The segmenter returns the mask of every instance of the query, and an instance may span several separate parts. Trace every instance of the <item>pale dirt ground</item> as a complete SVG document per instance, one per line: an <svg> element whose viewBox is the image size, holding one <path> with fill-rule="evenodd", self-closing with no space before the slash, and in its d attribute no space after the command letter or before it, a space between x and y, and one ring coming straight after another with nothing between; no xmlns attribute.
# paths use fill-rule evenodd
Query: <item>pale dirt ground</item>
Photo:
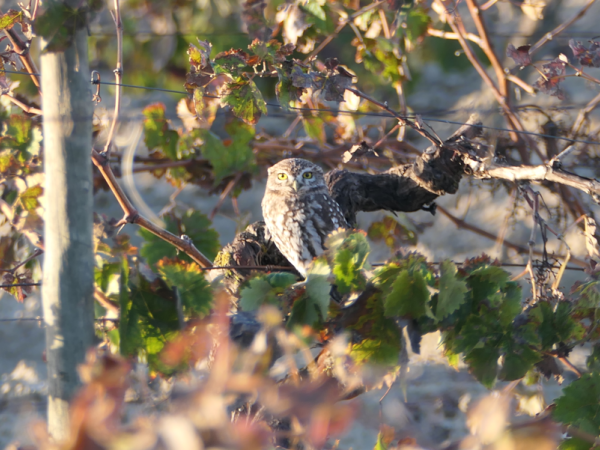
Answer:
<svg viewBox="0 0 600 450"><path fill-rule="evenodd" d="M394 426L400 435L413 436L420 445L436 447L463 437L467 433L464 410L469 403L488 392L463 369L456 371L446 365L438 346L438 335L424 336L421 355L412 355L405 399L401 389L395 385L380 406L379 399L384 391L374 391L352 401L359 403L359 419L341 439L340 449L366 449L374 445L379 424L384 423ZM12 442L29 443L27 423L43 416L45 411L46 371L42 358L44 347L44 331L36 322L0 322L0 449ZM440 214L434 217L424 211L409 215L416 224L432 224L425 228L415 249L434 261L450 258L459 261L485 252L504 261L523 262L523 257L497 248L494 242L455 227L451 222ZM476 74L449 75L442 73L437 65L429 63L420 82L425 88L407 102L417 110L448 107L475 109L491 109L496 105ZM493 233L498 232L511 205L503 187L491 193L489 182L464 181L459 196L446 196L436 201L452 213ZM154 212L160 211L169 201L173 187L146 175L140 175L134 180L143 198ZM0 318L38 317L41 313L38 297L31 297L22 305L6 294L0 294ZM217 201L216 196L206 197L197 187L188 187L178 196L177 203L209 213ZM261 219L260 207L263 186L258 184L241 195L239 204L247 222ZM230 202L226 202L213 223L224 245L231 240L237 230ZM523 245L527 244L532 223L531 216L521 211L505 238ZM595 94L597 87L585 86L581 80L569 79L566 85L569 103L585 102ZM125 97L124 108L135 117L140 107L160 100L166 103L170 111L174 111L175 100L167 96L151 94L142 99ZM507 12L496 25L501 29L530 32L535 24L531 20L513 21L508 4L498 2L499 6ZM99 193L95 200L99 211L118 218L119 212L112 197L106 193ZM585 244L581 234L574 230L565 237L574 255L582 259L585 255ZM577 30L595 30L595 21L600 14L600 5L594 5L586 17L577 24ZM577 1L562 2L557 14L557 21L570 17L585 2ZM559 395L561 388L554 380L543 383L543 396L548 403ZM374 244L370 262L382 261L390 255L384 245ZM119 145L126 146L131 140L133 122L122 127ZM360 215L359 224L365 230L372 221L381 219L383 213ZM582 272L567 272L562 283L567 290L573 282L583 278ZM433 123L434 127L440 136L446 136L455 129L455 125ZM584 367L585 349L579 349L572 355L572 362L579 367ZM500 115L483 115L485 125L503 126ZM270 119L260 124L274 130L281 129L282 119ZM465 121L470 112L464 111L452 116L452 120ZM555 98L535 98L548 106L559 104ZM128 224L124 231L133 236L136 229ZM553 240L549 248L560 249ZM110 99L103 106L110 109ZM516 46L526 43L513 40ZM565 373L566 383L572 378ZM532 387L529 396L538 388Z"/></svg>

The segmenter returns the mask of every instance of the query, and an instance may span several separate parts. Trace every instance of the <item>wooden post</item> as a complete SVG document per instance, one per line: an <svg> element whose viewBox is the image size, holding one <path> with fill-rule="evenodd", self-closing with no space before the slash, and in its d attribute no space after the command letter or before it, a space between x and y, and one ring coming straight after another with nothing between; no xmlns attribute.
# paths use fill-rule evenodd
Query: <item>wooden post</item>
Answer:
<svg viewBox="0 0 600 450"><path fill-rule="evenodd" d="M68 437L69 423L68 404L79 383L77 365L84 361L86 351L93 343L94 330L93 287L93 191L91 160L92 100L88 63L87 34L86 29L76 32L73 44L63 52L49 53L41 55L41 72L42 76L45 191L45 213L43 278L42 293L46 339L46 352L49 384L48 399L48 430L57 441Z"/></svg>

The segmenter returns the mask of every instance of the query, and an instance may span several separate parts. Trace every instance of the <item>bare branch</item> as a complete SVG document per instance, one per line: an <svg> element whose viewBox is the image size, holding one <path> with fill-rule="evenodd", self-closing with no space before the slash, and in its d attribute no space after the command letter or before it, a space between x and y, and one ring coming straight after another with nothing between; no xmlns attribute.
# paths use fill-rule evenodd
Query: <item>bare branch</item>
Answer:
<svg viewBox="0 0 600 450"><path fill-rule="evenodd" d="M537 42L529 49L529 54L532 55L540 48L545 44L555 38L559 34L582 17L592 5L597 0L588 0L585 6L572 18L563 23L557 27L553 30L547 33Z"/></svg>
<svg viewBox="0 0 600 450"><path fill-rule="evenodd" d="M5 97L14 104L20 108L25 112L30 114L41 115L42 115L42 111L40 109L26 105L26 104L20 101L14 97L8 94L2 94L3 97Z"/></svg>
<svg viewBox="0 0 600 450"><path fill-rule="evenodd" d="M428 28L427 33L430 36L437 37L450 40L456 40L460 39L458 34L454 32L448 32L432 28ZM472 33L464 33L465 38L475 43L482 48L483 43L480 37Z"/></svg>
<svg viewBox="0 0 600 450"><path fill-rule="evenodd" d="M348 88L347 90L364 99L372 103L390 113L400 121L401 123L409 126L437 146L442 145L442 141L420 126L416 123L404 117L395 111L388 107L387 102L383 103L367 95L356 89Z"/></svg>
<svg viewBox="0 0 600 450"><path fill-rule="evenodd" d="M449 24L458 37L460 43L467 57L474 67L491 90L496 99L506 114L508 121L508 125L517 131L522 132L525 130L519 118L511 108L504 88L500 89L496 86L464 37L464 32L461 28L463 23L457 23L456 18L451 14L446 16ZM534 150L542 160L544 159L537 145L528 135L522 134L521 137L527 144L530 148ZM522 161L527 164L530 160L529 155L521 147L519 150ZM511 132L510 135L512 140L517 143L521 138L516 132ZM502 68L502 77L499 81L501 87L507 82ZM491 59L496 58L490 47L486 54ZM485 31L485 27L480 25L481 29ZM442 0L436 0L440 3L443 5ZM478 14L472 13L478 17ZM486 40L488 35L485 35ZM495 72L499 75L498 71Z"/></svg>
<svg viewBox="0 0 600 450"><path fill-rule="evenodd" d="M588 115L595 109L600 102L600 93L594 97L585 107L580 110L576 119L571 129L571 136L574 137L580 132L581 128L587 119Z"/></svg>
<svg viewBox="0 0 600 450"><path fill-rule="evenodd" d="M12 45L15 52L19 57L25 68L29 73L32 80L37 88L40 95L42 94L40 81L38 78L39 72L30 55L29 50L13 29L5 29L4 31Z"/></svg>
<svg viewBox="0 0 600 450"><path fill-rule="evenodd" d="M109 298L97 287L96 287L94 291L94 297L96 301L108 311L117 314L119 313L119 307Z"/></svg>
<svg viewBox="0 0 600 450"><path fill-rule="evenodd" d="M587 193L593 197L595 201L600 200L600 183L596 180L577 175L564 170L557 164L553 165L521 166L512 166L497 162L493 162L492 164L474 173L474 176L478 178L492 178L503 179L513 181L548 181L572 187Z"/></svg>

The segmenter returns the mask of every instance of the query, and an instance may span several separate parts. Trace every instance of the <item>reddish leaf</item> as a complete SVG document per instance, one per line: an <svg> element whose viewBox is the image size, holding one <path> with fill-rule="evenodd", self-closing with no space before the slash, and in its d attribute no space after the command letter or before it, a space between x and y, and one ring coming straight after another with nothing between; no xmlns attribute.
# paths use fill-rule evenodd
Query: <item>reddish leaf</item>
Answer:
<svg viewBox="0 0 600 450"><path fill-rule="evenodd" d="M565 71L566 63L558 58L540 67L543 75L538 79L534 85L536 87L545 94L558 97L560 100L564 100L564 93L560 88L559 84L563 79L565 75Z"/></svg>
<svg viewBox="0 0 600 450"><path fill-rule="evenodd" d="M529 53L530 45L526 45L516 48L511 44L509 44L506 51L506 55L514 60L516 64L523 68L531 64L531 56Z"/></svg>
<svg viewBox="0 0 600 450"><path fill-rule="evenodd" d="M573 52L575 58L579 61L582 66L595 67L600 67L600 42L590 41L590 47L586 49L581 42L572 39L568 42Z"/></svg>

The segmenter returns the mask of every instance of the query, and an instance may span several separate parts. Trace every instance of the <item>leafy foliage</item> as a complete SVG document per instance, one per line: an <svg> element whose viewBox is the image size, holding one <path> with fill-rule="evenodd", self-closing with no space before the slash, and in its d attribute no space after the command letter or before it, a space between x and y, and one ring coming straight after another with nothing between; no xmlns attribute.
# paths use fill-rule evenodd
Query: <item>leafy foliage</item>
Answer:
<svg viewBox="0 0 600 450"><path fill-rule="evenodd" d="M178 236L185 235L189 237L196 247L204 254L213 259L219 249L218 234L211 226L210 220L203 214L197 211L189 210L180 216L175 213L169 213L163 217L168 231ZM144 240L140 253L145 259L149 265L155 266L157 262L163 258L172 258L177 257L186 262L191 262L190 257L184 254L178 254L177 249L157 236L142 228L139 232Z"/></svg>
<svg viewBox="0 0 600 450"><path fill-rule="evenodd" d="M554 418L562 423L575 426L582 430L595 436L600 434L600 375L597 371L583 375L580 379L574 381L564 389L562 396L556 400L556 408L553 412ZM571 438L562 444L560 448L569 449L589 449L593 445L576 438Z"/></svg>
<svg viewBox="0 0 600 450"><path fill-rule="evenodd" d="M390 143L388 120L353 118L348 112L370 115L373 107L348 90L354 87L401 106L433 59L451 61L443 67L457 67L455 42L433 43L431 35L447 33L448 17L420 2L385 2L375 8L357 2L312 0L288 2L249 0L242 5L241 18L248 36L227 32L211 42L199 39L192 42L172 26L198 30L199 36L238 26L239 16L228 16L227 5L217 5L218 14L191 4L178 7L177 13L159 2L131 2L126 6L147 19L152 30L168 31L158 39L140 35L132 17L123 17L123 50L128 84L181 89L182 82L190 97L180 100L176 111L183 127L164 103L154 103L143 108L144 141L149 152L148 171L181 189L191 182L236 203L238 196L265 172L260 168L287 154L317 156L324 165L368 168L375 171L401 167L405 142ZM353 370L363 364L379 364L391 376L406 368L403 327L412 343L422 333L440 331L448 362L456 367L462 359L476 379L489 388L498 380L514 381L534 373L541 362L562 357L586 339L595 344L587 362L589 372L566 388L554 412L554 419L598 436L598 376L600 352L595 324L599 318L600 290L593 264L587 269L593 278L576 286L569 295L547 290L530 301L507 272L485 256L459 264L446 259L438 265L415 253L399 253L374 271L367 262L370 251L367 238L383 241L392 251L417 242L417 227L402 214L373 223L367 233L346 231L330 236L326 253L314 261L305 281L288 272L264 272L244 280L247 272L239 271L241 289L236 292L242 312L258 322L259 332L270 352L273 335L281 333L291 342L306 342L323 350L315 361L320 373ZM138 252L127 235L119 234L103 219L95 241L97 289L119 314L116 327L102 330L125 357L149 362L152 374L170 375L209 355L214 336L225 336L230 323L219 303L222 280L210 284L204 272L187 256L145 229L140 231L143 242ZM0 220L0 266L3 276L4 289L22 302L40 277L35 260L19 266L42 240L44 183L41 174L41 122L34 112L14 114L19 103L36 112L41 100L23 95L38 91L31 81L12 82L2 70L0 80L3 105L0 109ZM27 8L0 14L0 29L10 31L18 25L30 49L34 32L45 40L44 52L59 52L72 45L75 33L86 28L100 3L94 0L73 7L57 1L45 2L34 23ZM348 411L332 413L334 401L342 397L339 391L311 380L312 385L284 386L277 394L289 394L299 424L321 444L330 430L350 420ZM517 66L535 68L541 75L533 87L563 100L562 80L574 75L586 76L582 68L600 67L600 43L570 40L569 45L581 68L575 68L563 54L552 61L534 62L528 45L505 50ZM219 249L219 235L202 212L173 209L163 216L168 232L187 237L211 260ZM296 114L276 138L273 131L281 122L260 122L275 94L285 116ZM113 66L110 38L92 35L96 67ZM256 350L262 345L257 337L252 350L261 356L250 363L254 375L268 372L273 354ZM327 426L319 428L307 420L305 397L314 400ZM19 53L8 47L2 55L3 62L20 71L27 51ZM266 422L246 431L266 448ZM391 448L394 434L382 428L375 448ZM561 448L590 448L589 443L569 437ZM597 154L577 156L589 167ZM274 387L258 377L261 393ZM241 264L248 255L236 255L228 262ZM242 229L247 218L238 216L236 226ZM97 175L94 188L107 187ZM524 146L511 142L509 154ZM159 46L169 41L173 54ZM278 120L281 112L273 110L270 118ZM326 51L315 49L327 41ZM348 158L338 156L349 147ZM255 384L244 389L255 393ZM338 384L347 386L349 376ZM210 333L203 325L211 321Z"/></svg>

